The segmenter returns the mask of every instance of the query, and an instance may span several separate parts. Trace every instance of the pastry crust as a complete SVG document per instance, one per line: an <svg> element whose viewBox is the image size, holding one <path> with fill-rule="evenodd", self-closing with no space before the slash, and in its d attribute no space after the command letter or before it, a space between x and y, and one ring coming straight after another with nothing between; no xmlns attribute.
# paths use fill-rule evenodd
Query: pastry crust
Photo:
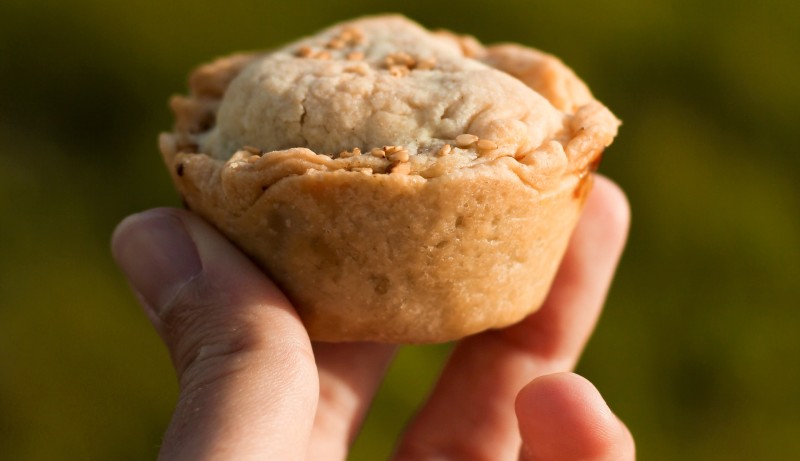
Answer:
<svg viewBox="0 0 800 461"><path fill-rule="evenodd" d="M231 56L197 69L190 79L190 97L174 97L171 104L177 118L175 131L160 137L160 147L177 187L189 207L211 222L247 253L282 287L297 309L313 339L327 341L363 340L400 343L442 342L516 322L542 305L590 186L590 170L616 134L619 122L569 69L552 56L516 45L481 46L476 40L442 32L433 34L400 16L380 16L345 23L270 53Z"/></svg>

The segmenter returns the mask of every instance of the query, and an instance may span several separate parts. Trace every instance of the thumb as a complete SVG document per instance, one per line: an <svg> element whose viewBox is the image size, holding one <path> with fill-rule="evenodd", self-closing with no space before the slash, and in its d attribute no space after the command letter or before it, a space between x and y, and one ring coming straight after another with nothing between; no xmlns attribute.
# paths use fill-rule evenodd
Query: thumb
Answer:
<svg viewBox="0 0 800 461"><path fill-rule="evenodd" d="M155 209L131 216L118 225L112 239L113 254L141 301L149 318L167 346L178 376L180 397L161 450L160 459L300 459L304 457L314 417L318 393L318 379L310 342L300 320L284 296L258 268L208 224L189 212L172 209Z"/></svg>
<svg viewBox="0 0 800 461"><path fill-rule="evenodd" d="M598 391L591 382L574 373L565 372L541 376L535 379L521 390L517 397L515 405L523 444L519 461L552 460L634 461L635 457L635 444L629 430L611 411Z"/></svg>

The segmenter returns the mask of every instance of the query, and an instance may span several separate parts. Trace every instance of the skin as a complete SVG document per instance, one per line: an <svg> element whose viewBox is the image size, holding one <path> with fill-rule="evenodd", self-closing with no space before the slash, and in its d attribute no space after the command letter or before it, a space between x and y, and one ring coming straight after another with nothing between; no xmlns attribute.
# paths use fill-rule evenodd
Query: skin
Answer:
<svg viewBox="0 0 800 461"><path fill-rule="evenodd" d="M160 452L160 460L198 460L219 459L344 460L395 351L395 346L363 343L339 344L311 343L294 309L273 283L219 233L189 211L156 208L127 218L117 227L112 240L113 253L170 354L179 380L180 396ZM623 192L606 178L598 177L545 305L536 313L511 328L483 333L459 341L430 397L399 439L393 460L635 460L634 442L626 426L613 414L595 387L587 380L571 372L595 326L626 239L629 220L629 208Z"/></svg>

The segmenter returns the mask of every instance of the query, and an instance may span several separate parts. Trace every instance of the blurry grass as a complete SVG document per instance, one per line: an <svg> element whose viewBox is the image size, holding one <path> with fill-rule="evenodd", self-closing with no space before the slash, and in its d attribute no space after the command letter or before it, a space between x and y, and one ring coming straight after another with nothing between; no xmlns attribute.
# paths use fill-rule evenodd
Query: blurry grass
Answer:
<svg viewBox="0 0 800 461"><path fill-rule="evenodd" d="M436 345L434 346L410 346L401 348L386 378L385 382L376 397L376 403L365 420L364 427L352 450L350 459L355 461L362 460L388 459L396 444L398 435L401 434L407 422L416 412L417 407L425 398L436 380L439 371L450 352L450 345Z"/></svg>
<svg viewBox="0 0 800 461"><path fill-rule="evenodd" d="M107 249L107 230L100 230L89 201L77 185L63 175L73 172L59 148L2 131L4 141L12 141L19 156L11 165L5 159L2 164L15 180L4 183L4 222L2 240L7 243L11 234L14 244L3 249L4 257L0 269L0 327L0 363L4 364L0 387L0 413L10 421L2 426L0 450L1 459L60 459L68 452L70 459L152 459L176 392L165 355L112 264Z"/></svg>
<svg viewBox="0 0 800 461"><path fill-rule="evenodd" d="M154 457L177 391L168 359L107 253L111 229L124 215L144 208L178 203L155 147L155 135L172 124L165 102L170 94L184 91L187 70L199 63L234 50L271 47L348 17L380 11L403 11L426 25L470 32L487 41L520 41L560 55L625 122L619 138L608 152L602 170L628 190L634 212L631 239L604 316L578 370L594 381L636 436L642 460L800 459L800 448L793 442L800 430L800 373L797 369L800 281L800 160L794 127L800 102L800 36L796 32L800 3L779 0L740 3L672 1L644 4L625 2L496 2L460 1L457 6L413 0L372 3L362 0L320 3L308 1L220 3L199 1L113 3L91 0L66 3L8 0L0 4L0 436L0 459L146 459ZM404 348L392 369L353 453L353 460L382 459L435 378L448 346Z"/></svg>

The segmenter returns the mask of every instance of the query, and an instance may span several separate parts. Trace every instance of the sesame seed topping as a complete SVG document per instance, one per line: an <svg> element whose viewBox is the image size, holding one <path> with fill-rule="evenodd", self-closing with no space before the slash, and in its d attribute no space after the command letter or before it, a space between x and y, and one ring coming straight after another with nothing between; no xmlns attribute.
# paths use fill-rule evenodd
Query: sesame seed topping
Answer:
<svg viewBox="0 0 800 461"><path fill-rule="evenodd" d="M322 50L314 54L313 58L316 59L324 60L328 60L332 57L331 56L330 52L326 50Z"/></svg>
<svg viewBox="0 0 800 461"><path fill-rule="evenodd" d="M408 67L401 65L393 65L389 67L389 72L392 76L397 77L402 77L406 76L410 73L410 69Z"/></svg>
<svg viewBox="0 0 800 461"><path fill-rule="evenodd" d="M329 48L336 49L340 49L348 46L352 46L362 44L365 42L365 38L364 33L357 29L352 27L346 27L341 30L338 35L329 42Z"/></svg>
<svg viewBox="0 0 800 461"><path fill-rule="evenodd" d="M477 142L479 138L477 136L470 134L460 134L455 139L456 145L461 148L466 148Z"/></svg>
<svg viewBox="0 0 800 461"><path fill-rule="evenodd" d="M438 152L438 156L445 156L451 153L452 149L452 148L450 144L446 144L440 148Z"/></svg>
<svg viewBox="0 0 800 461"><path fill-rule="evenodd" d="M411 169L410 164L405 162L394 164L387 169L387 173L395 174L399 174L406 175L410 173Z"/></svg>
<svg viewBox="0 0 800 461"><path fill-rule="evenodd" d="M368 67L363 63L357 63L359 64L352 65L345 68L344 71L349 73L353 73L357 74L361 76L366 76L369 72Z"/></svg>
<svg viewBox="0 0 800 461"><path fill-rule="evenodd" d="M370 152L371 155L375 157L381 158L385 158L386 154L386 153L383 149L377 148L373 148Z"/></svg>
<svg viewBox="0 0 800 461"><path fill-rule="evenodd" d="M371 175L373 173L373 169L368 167L361 167L357 168L352 168L351 171L356 172L362 173L367 175Z"/></svg>
<svg viewBox="0 0 800 461"><path fill-rule="evenodd" d="M394 145L390 145L388 146L384 146L383 149L384 150L386 154L391 154L399 151L403 149L403 147L402 146Z"/></svg>
<svg viewBox="0 0 800 461"><path fill-rule="evenodd" d="M308 46L302 46L297 50L296 55L299 57L307 58L311 56L314 52L312 48Z"/></svg>
<svg viewBox="0 0 800 461"><path fill-rule="evenodd" d="M401 66L406 68L409 70L428 70L432 69L436 66L436 62L435 58L426 58L419 60L405 52L396 52L387 55L384 59L383 65L391 71L397 66ZM399 70L395 72L400 72Z"/></svg>
<svg viewBox="0 0 800 461"><path fill-rule="evenodd" d="M359 51L354 51L347 54L346 59L350 61L359 61L363 59L364 57L364 53Z"/></svg>
<svg viewBox="0 0 800 461"><path fill-rule="evenodd" d="M248 145L246 145L241 149L253 155L262 155L263 153L264 152L260 149L256 147Z"/></svg>
<svg viewBox="0 0 800 461"><path fill-rule="evenodd" d="M387 156L390 161L395 162L406 162L409 160L410 156L408 151L404 149L397 151L392 153Z"/></svg>
<svg viewBox="0 0 800 461"><path fill-rule="evenodd" d="M356 147L350 151L343 151L339 153L338 157L341 158L348 158L360 156L362 154L360 149Z"/></svg>
<svg viewBox="0 0 800 461"><path fill-rule="evenodd" d="M364 33L360 30L356 28L352 27L347 27L342 30L339 36L342 39L350 43L356 44L360 44L364 42L365 38Z"/></svg>
<svg viewBox="0 0 800 461"><path fill-rule="evenodd" d="M344 48L346 45L346 41L339 37L338 37L329 41L326 46L327 48L336 50Z"/></svg>
<svg viewBox="0 0 800 461"><path fill-rule="evenodd" d="M477 145L478 149L483 150L494 150L498 148L498 145L493 141L486 139L482 139L477 142Z"/></svg>
<svg viewBox="0 0 800 461"><path fill-rule="evenodd" d="M401 65L406 67L413 68L416 64L416 60L412 56L405 52L397 52L388 55L385 59L385 64L388 68L394 65Z"/></svg>
<svg viewBox="0 0 800 461"><path fill-rule="evenodd" d="M426 58L419 61L414 68L418 70L430 70L436 67L436 62L435 58Z"/></svg>

